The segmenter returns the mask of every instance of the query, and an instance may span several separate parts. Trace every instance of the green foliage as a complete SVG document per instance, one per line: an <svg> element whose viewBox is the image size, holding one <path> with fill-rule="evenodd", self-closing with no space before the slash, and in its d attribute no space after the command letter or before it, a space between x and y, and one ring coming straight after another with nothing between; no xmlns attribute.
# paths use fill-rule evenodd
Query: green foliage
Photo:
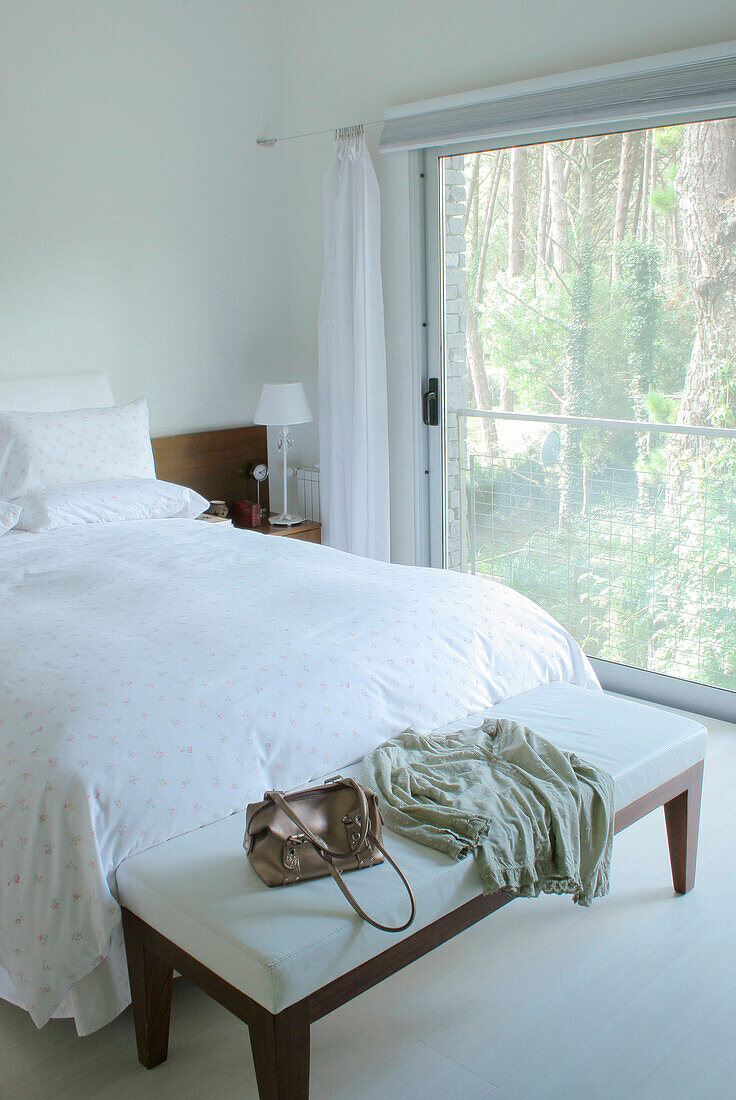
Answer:
<svg viewBox="0 0 736 1100"><path fill-rule="evenodd" d="M661 127L654 130L654 138L655 148L660 152L666 153L676 151L680 149L682 145L684 128L682 124L678 124L669 126Z"/></svg>
<svg viewBox="0 0 736 1100"><path fill-rule="evenodd" d="M675 423L680 397L663 394L652 387L647 393L645 402L648 415L650 420L660 423Z"/></svg>
<svg viewBox="0 0 736 1100"><path fill-rule="evenodd" d="M647 460L653 495L647 508L637 505L633 483L617 485L601 471L593 483L602 487L593 493L588 513L575 515L564 529L556 525L557 490L555 474L524 462L485 471L479 514L487 519L477 532L477 570L491 572L546 607L577 638L590 655L731 688L736 681L736 618L733 593L734 567L731 561L730 530L736 530L736 506L732 484L717 475L727 465L736 471L736 454L732 444L710 449L695 462L674 506L667 500L665 451L655 451ZM533 470L532 491L526 475Z"/></svg>
<svg viewBox="0 0 736 1100"><path fill-rule="evenodd" d="M545 284L536 295L533 276L523 276L508 288L506 277L499 277L488 288L479 322L479 330L483 343L490 376L497 384L503 370L524 407L557 411L560 406L560 379L559 364L564 355L569 316L569 297L560 285Z"/></svg>
<svg viewBox="0 0 736 1100"><path fill-rule="evenodd" d="M523 275L510 279L506 276L508 193L507 166L499 188L484 266L484 287L478 315L478 327L493 391L498 392L501 378L507 379L517 397L517 408L559 413L563 403L562 378L568 357L582 354L588 366L579 399L580 415L634 417L647 411L638 401L638 379L644 377L652 388L663 394L682 393L694 336L694 308L679 254L658 231L652 241L634 237L632 197L627 238L617 251L622 277L611 285L611 241L621 139L615 135L597 138L591 164L593 207L584 217L577 204L582 168L580 156L569 141L560 143L571 168L566 197L570 227L569 252L571 271L558 273L552 264L538 266L535 247L536 220L540 197L541 147L530 148L526 180ZM658 160L658 184L648 198L664 228L676 214L675 178L683 137L683 126L671 126L653 131ZM482 232L468 220L466 264L471 301L475 297ZM480 162L481 198L477 207L481 219L491 181L492 154L483 154Z"/></svg>
<svg viewBox="0 0 736 1100"><path fill-rule="evenodd" d="M629 358L636 379L648 389L654 371L658 322L661 304L659 248L651 241L640 241L629 237L618 247L617 256L621 271L621 284L620 289L629 336L630 353Z"/></svg>
<svg viewBox="0 0 736 1100"><path fill-rule="evenodd" d="M480 522L476 527L476 567L497 574L548 608L592 654L734 688L736 681L736 615L733 611L730 533L736 526L732 487L736 482L736 458L731 443L699 444L659 434L576 429L564 433L560 463L546 470L540 463L538 444L519 446L475 466L474 494L479 518L492 525L493 542ZM564 240L551 247L552 216L546 219L547 246L539 248L538 225L545 225L542 146L529 148L526 162L521 275L507 275L509 247L508 155L503 163L482 272L478 272L485 212L497 154L482 154L478 163L479 202L468 220L466 262L471 302L475 303L478 278L483 286L475 317L493 395L506 383L515 393L515 410L667 423L676 421L694 344L696 321L678 201L685 126L671 126L648 131L653 157L645 162L645 131L633 135L625 234L612 255L621 166L626 163L621 135L556 143L567 173L563 201L567 220ZM717 376L718 398L713 424L736 427L734 363L725 359ZM569 517L558 523L561 489L576 501Z"/></svg>
<svg viewBox="0 0 736 1100"><path fill-rule="evenodd" d="M654 190L650 197L650 202L659 212L663 214L672 212L677 207L677 199L674 184L670 182L665 185Z"/></svg>
<svg viewBox="0 0 736 1100"><path fill-rule="evenodd" d="M639 456L636 462L635 467L640 484L651 486L657 486L663 483L667 472L667 454L662 446Z"/></svg>

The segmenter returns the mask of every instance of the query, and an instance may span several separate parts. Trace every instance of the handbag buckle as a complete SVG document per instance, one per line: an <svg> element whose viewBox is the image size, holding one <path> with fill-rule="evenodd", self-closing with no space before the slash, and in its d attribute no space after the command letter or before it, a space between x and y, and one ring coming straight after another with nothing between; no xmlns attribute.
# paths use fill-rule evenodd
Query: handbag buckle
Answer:
<svg viewBox="0 0 736 1100"><path fill-rule="evenodd" d="M357 811L354 815L346 814L342 817L342 822L345 828L346 836L349 848L351 852L355 852L360 843L362 830L362 815Z"/></svg>
<svg viewBox="0 0 736 1100"><path fill-rule="evenodd" d="M301 873L299 846L308 840L303 834L293 834L285 839L282 851L282 862L286 871L294 875L294 880L298 881Z"/></svg>

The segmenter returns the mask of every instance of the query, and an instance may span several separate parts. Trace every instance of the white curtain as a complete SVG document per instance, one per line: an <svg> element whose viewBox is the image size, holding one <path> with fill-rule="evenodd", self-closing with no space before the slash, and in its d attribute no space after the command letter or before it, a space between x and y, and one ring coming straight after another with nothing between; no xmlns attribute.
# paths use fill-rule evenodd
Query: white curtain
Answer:
<svg viewBox="0 0 736 1100"><path fill-rule="evenodd" d="M319 320L319 409L321 508L324 541L333 547L377 559L389 561L389 500L387 390L383 302L380 263L380 199L377 179L361 127L338 131L334 157L324 181L324 226L325 260Z"/></svg>

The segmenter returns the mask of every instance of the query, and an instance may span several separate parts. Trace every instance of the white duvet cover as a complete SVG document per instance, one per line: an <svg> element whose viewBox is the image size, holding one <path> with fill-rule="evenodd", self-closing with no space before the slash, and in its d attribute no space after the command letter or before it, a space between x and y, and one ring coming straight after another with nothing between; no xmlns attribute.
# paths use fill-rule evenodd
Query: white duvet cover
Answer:
<svg viewBox="0 0 736 1100"><path fill-rule="evenodd" d="M114 871L123 857L241 809L271 786L290 787L345 766L409 725L426 732L546 682L563 681L597 689L596 677L575 641L539 607L501 584L453 573L380 564L314 545L191 520L155 520L69 528L44 534L7 536L0 543L0 961L13 990L39 1026L47 1021L75 985L101 963L117 943L119 987L120 913L114 894Z"/></svg>

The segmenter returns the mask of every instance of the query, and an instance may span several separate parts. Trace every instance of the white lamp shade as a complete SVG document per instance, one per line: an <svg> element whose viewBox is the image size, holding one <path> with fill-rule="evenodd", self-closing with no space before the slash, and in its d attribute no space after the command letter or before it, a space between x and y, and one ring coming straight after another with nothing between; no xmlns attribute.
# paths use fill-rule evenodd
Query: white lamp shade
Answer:
<svg viewBox="0 0 736 1100"><path fill-rule="evenodd" d="M254 418L254 424L277 426L288 426L310 422L313 418L301 383L268 383L263 385L257 409Z"/></svg>

